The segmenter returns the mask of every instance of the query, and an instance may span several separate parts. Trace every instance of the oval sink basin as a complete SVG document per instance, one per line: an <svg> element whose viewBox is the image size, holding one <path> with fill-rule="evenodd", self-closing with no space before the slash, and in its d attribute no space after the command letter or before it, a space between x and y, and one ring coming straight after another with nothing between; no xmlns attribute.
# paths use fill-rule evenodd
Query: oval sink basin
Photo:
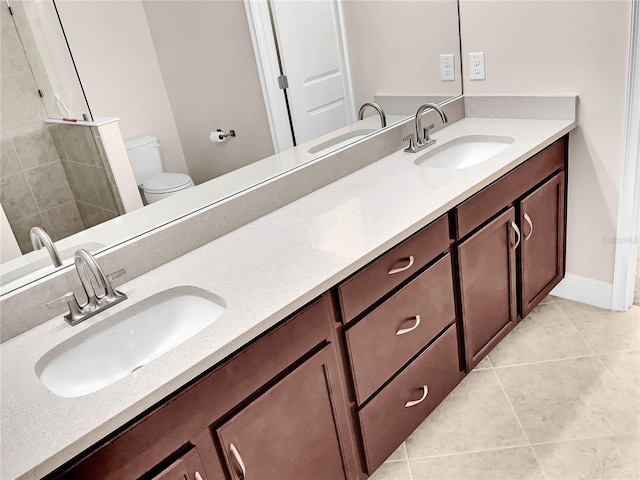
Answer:
<svg viewBox="0 0 640 480"><path fill-rule="evenodd" d="M121 379L177 346L212 324L224 313L226 306L222 299L203 290L193 287L177 287L150 297L119 312L62 343L43 356L36 364L36 372L42 382L54 393L62 397L79 397L99 390Z"/></svg>
<svg viewBox="0 0 640 480"><path fill-rule="evenodd" d="M327 153L347 145L378 131L378 129L358 129L341 135L314 146L308 150L308 153L313 154Z"/></svg>
<svg viewBox="0 0 640 480"><path fill-rule="evenodd" d="M457 138L439 146L419 157L413 162L417 165L425 167L447 169L462 169L477 165L486 161L505 149L514 142L513 138L503 136L471 135Z"/></svg>

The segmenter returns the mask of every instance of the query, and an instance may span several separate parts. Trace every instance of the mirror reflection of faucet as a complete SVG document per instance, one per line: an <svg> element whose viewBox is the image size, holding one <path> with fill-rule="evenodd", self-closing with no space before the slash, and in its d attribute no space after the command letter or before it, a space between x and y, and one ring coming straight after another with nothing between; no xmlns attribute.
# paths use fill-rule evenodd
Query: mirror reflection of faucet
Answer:
<svg viewBox="0 0 640 480"><path fill-rule="evenodd" d="M30 238L34 251L44 247L48 252L53 264L55 268L62 266L62 262L53 241L43 228L35 226L30 229Z"/></svg>
<svg viewBox="0 0 640 480"><path fill-rule="evenodd" d="M370 102L366 102L360 107L358 115L358 120L363 120L364 112L367 107L371 107L376 110L380 118L381 124L381 128L385 128L387 124L386 120L386 116L382 108L376 103Z"/></svg>

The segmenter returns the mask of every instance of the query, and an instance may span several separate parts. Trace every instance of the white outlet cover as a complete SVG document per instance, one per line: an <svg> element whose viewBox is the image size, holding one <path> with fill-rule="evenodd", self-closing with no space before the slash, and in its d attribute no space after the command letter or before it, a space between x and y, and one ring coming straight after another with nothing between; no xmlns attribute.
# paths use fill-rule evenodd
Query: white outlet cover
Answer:
<svg viewBox="0 0 640 480"><path fill-rule="evenodd" d="M484 52L477 52L475 53L469 53L469 62L470 80L486 80L485 69L485 61Z"/></svg>
<svg viewBox="0 0 640 480"><path fill-rule="evenodd" d="M455 80L455 58L454 54L440 54L440 75L442 81L451 81Z"/></svg>

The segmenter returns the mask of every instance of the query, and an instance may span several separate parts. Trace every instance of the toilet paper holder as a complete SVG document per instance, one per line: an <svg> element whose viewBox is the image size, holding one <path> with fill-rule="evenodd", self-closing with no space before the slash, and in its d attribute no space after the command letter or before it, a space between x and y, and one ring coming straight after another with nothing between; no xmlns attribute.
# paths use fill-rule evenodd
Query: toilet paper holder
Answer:
<svg viewBox="0 0 640 480"><path fill-rule="evenodd" d="M213 141L217 142L221 142L225 141L228 137L236 137L235 130L231 129L228 133L224 133L221 129L217 129L216 131L211 133L210 136L210 140Z"/></svg>

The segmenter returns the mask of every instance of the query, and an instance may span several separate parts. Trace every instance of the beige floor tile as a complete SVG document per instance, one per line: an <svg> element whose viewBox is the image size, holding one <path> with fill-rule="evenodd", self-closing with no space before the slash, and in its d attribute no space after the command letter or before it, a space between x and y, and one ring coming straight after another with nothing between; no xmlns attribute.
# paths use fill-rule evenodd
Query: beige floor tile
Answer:
<svg viewBox="0 0 640 480"><path fill-rule="evenodd" d="M591 355L595 353L576 328L559 307L556 302L539 305L510 332L489 354L492 363L495 367Z"/></svg>
<svg viewBox="0 0 640 480"><path fill-rule="evenodd" d="M522 425L531 443L542 443L628 433L637 431L637 402L626 391L614 376L596 356L511 367L500 368L495 370L500 379Z"/></svg>
<svg viewBox="0 0 640 480"><path fill-rule="evenodd" d="M492 369L492 365L490 360L488 356L485 356L474 368L474 370Z"/></svg>
<svg viewBox="0 0 640 480"><path fill-rule="evenodd" d="M543 474L532 452L530 447L522 447L499 450L415 460L410 460L410 466L414 480L468 480L472 479L483 480L513 480L544 479Z"/></svg>
<svg viewBox="0 0 640 480"><path fill-rule="evenodd" d="M542 304L547 303L556 303L558 299L559 298L551 295L547 295L540 303Z"/></svg>
<svg viewBox="0 0 640 480"><path fill-rule="evenodd" d="M560 307L567 315L598 354L613 353L623 351L640 350L640 306L634 306L625 312L615 312L572 301L561 299L558 303Z"/></svg>
<svg viewBox="0 0 640 480"><path fill-rule="evenodd" d="M369 480L411 480L411 474L410 474L408 461L404 460L387 462L380 466L369 478Z"/></svg>
<svg viewBox="0 0 640 480"><path fill-rule="evenodd" d="M601 357L602 360L624 386L636 394L640 394L640 350L633 352L626 352L603 355Z"/></svg>
<svg viewBox="0 0 640 480"><path fill-rule="evenodd" d="M548 480L584 480L588 479L609 480L636 479L640 478L639 460L640 442L637 434L622 436L602 438L534 446L535 452Z"/></svg>
<svg viewBox="0 0 640 480"><path fill-rule="evenodd" d="M456 453L506 447L526 445L526 439L493 370L473 370L462 382L414 432L405 442L409 459L452 453Z"/></svg>
<svg viewBox="0 0 640 480"><path fill-rule="evenodd" d="M407 459L407 453L405 444L403 443L392 453L386 461L393 461Z"/></svg>

